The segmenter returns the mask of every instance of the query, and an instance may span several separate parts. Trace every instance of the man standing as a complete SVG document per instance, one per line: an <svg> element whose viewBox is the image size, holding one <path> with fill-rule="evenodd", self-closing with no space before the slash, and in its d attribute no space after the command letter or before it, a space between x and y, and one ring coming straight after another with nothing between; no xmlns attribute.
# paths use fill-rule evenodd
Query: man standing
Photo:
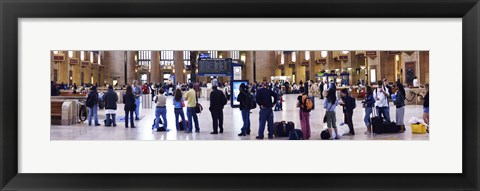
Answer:
<svg viewBox="0 0 480 191"><path fill-rule="evenodd" d="M389 110L388 97L389 95L388 90L383 84L381 80L379 81L378 82L378 86L373 93L373 95L376 101L375 103L377 112L377 115L383 115L383 117L389 124L390 120Z"/></svg>
<svg viewBox="0 0 480 191"><path fill-rule="evenodd" d="M189 128L187 132L192 132L193 128L193 122L195 122L195 132L198 133L200 132L198 120L198 116L197 116L195 108L197 103L197 100L195 91L193 88L193 84L191 83L188 85L189 89L185 94L185 99L187 102L187 112L188 124ZM192 119L193 117L193 121Z"/></svg>
<svg viewBox="0 0 480 191"><path fill-rule="evenodd" d="M210 110L213 121L213 132L209 133L211 134L218 134L218 129L220 129L219 133L223 133L223 109L227 102L226 96L224 95L222 91L218 90L217 86L213 85L212 87L212 91L210 94L210 105L209 110Z"/></svg>
<svg viewBox="0 0 480 191"><path fill-rule="evenodd" d="M140 87L138 86L138 82L137 80L133 80L132 89L133 89L133 93L135 97L135 103L136 107L135 112L135 120L139 120L139 115L140 101L140 97L142 93L142 91Z"/></svg>
<svg viewBox="0 0 480 191"><path fill-rule="evenodd" d="M274 120L272 108L274 105L278 100L276 93L269 89L267 83L260 84L261 88L257 90L256 99L257 103L260 107L260 115L259 119L260 125L258 133L258 135L255 139L263 139L264 137L264 131L267 120L268 122L268 138L271 139L273 138L274 130ZM274 100L273 101L272 103L272 96Z"/></svg>
<svg viewBox="0 0 480 191"><path fill-rule="evenodd" d="M113 87L114 86L109 85L108 88L107 92L103 95L103 99L105 103L105 109L106 117L105 126L110 126L113 124L114 127L117 126L116 123L116 111L117 107L118 95L114 92Z"/></svg>
<svg viewBox="0 0 480 191"><path fill-rule="evenodd" d="M355 99L350 96L347 89L342 89L341 94L341 95L343 102L339 104L342 105L345 119L345 123L348 125L349 129L349 134L347 135L355 135L353 124L353 111L355 107Z"/></svg>
<svg viewBox="0 0 480 191"><path fill-rule="evenodd" d="M320 88L319 86L320 90L320 94L321 98L319 99L324 99L323 95L324 89L324 84L323 79L320 84Z"/></svg>

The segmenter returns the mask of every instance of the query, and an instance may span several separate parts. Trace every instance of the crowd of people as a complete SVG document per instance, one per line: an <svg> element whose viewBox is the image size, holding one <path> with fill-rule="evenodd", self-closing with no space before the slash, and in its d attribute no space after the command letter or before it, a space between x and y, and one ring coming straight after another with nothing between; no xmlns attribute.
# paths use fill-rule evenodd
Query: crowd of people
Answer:
<svg viewBox="0 0 480 191"><path fill-rule="evenodd" d="M335 83L323 81L315 83L310 80L304 83L294 84L291 90L288 82L265 82L259 83L241 84L237 100L240 104L243 125L238 136L246 136L251 134L250 114L252 109L259 107L259 127L256 139L264 139L265 126L267 126L267 137L270 139L274 138L274 116L273 111L282 111L283 94L298 93L296 106L299 112L301 130L304 139L310 139L311 135L310 118L310 112L314 106L315 99L323 100L323 107L325 111L323 122L327 124L329 134L333 136L329 139L336 139L340 138L337 127L336 107L340 105L343 109L344 119L340 126L347 125L351 136L356 135L353 123L353 114L357 107L356 100L351 94L351 89L344 88L340 92L340 97L337 97L337 88ZM198 101L201 87L205 87L206 83L198 83L178 84L174 87L172 83L156 84L150 83L139 86L138 81L134 80L131 85L126 86L126 90L123 97L125 116L125 128L135 128L135 121L139 120L140 98L142 94L152 94L152 99L155 103L155 120L151 130L158 131L163 127L163 131L168 131L167 108L167 100L170 92L172 92L176 131L183 131L187 133L200 133L200 126L197 114L201 111ZM366 134L372 134L372 123L371 119L372 113L383 118L387 123L391 122L389 100L393 100L393 104L396 108L395 117L396 124L405 129L404 119L406 95L404 85L397 80L395 84L397 91L392 93L393 88L385 79L377 82L377 87L365 85L365 98L360 102L365 111L364 121L366 128ZM96 86L92 85L88 94L86 104L89 111L88 120L88 125L92 125L92 119L95 126L100 125L97 117L99 100L104 102L106 115L105 126L116 126L116 115L118 96L115 92L113 86L109 85L107 91L100 96ZM228 82L223 85L215 77L212 81L209 110L213 121L211 134L223 133L223 109L228 102L231 90ZM424 121L429 124L429 85L425 84L427 93L419 95L424 98ZM55 85L52 81L52 95L58 87L69 88L62 85ZM222 87L225 91L220 91L218 87ZM186 116L183 110L186 106ZM363 85L363 82L359 81L359 85Z"/></svg>

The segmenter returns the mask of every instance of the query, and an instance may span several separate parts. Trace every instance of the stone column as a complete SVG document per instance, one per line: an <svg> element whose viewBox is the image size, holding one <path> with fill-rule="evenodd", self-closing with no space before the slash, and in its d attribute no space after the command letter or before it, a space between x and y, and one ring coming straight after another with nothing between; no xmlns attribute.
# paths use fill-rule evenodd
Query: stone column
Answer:
<svg viewBox="0 0 480 191"><path fill-rule="evenodd" d="M72 65L72 81L78 85L76 86L80 86L82 82L81 81L81 71L82 73L81 60L79 58L79 51L73 51L73 53L72 58L77 59L78 59L78 63L74 65Z"/></svg>
<svg viewBox="0 0 480 191"><path fill-rule="evenodd" d="M113 84L113 80L117 80L118 85L126 85L125 82L125 51L105 51L104 50L103 55L104 53L102 62L104 66L104 73L105 77L104 81L105 81L109 84L116 85L114 84ZM127 82L127 84L131 84L131 82Z"/></svg>
<svg viewBox="0 0 480 191"><path fill-rule="evenodd" d="M316 82L316 72L318 72L317 65L315 61L316 60L315 57L315 53L314 51L310 51L309 69L309 74L308 74L310 78L313 82Z"/></svg>
<svg viewBox="0 0 480 191"><path fill-rule="evenodd" d="M419 62L420 74L419 76L420 80L419 80L421 84L429 83L429 51L419 51Z"/></svg>
<svg viewBox="0 0 480 191"><path fill-rule="evenodd" d="M295 66L296 72L296 78L295 80L297 84L301 81L304 82L306 81L306 75L305 77L306 67L301 64L304 60L304 51L296 51L296 59L295 63L296 67Z"/></svg>
<svg viewBox="0 0 480 191"><path fill-rule="evenodd" d="M57 83L61 84L63 82L64 84L68 84L69 82L69 77L68 62L67 64L68 60L69 59L65 59L68 57L68 52L66 56L65 51L59 51L59 54L64 54L65 56L65 57L64 61L60 62L56 62L58 63L58 81Z"/></svg>
<svg viewBox="0 0 480 191"><path fill-rule="evenodd" d="M177 84L178 83L185 83L186 81L185 76L183 72L184 68L183 51L174 51L174 72Z"/></svg>
<svg viewBox="0 0 480 191"><path fill-rule="evenodd" d="M256 80L260 82L264 81L265 80L270 81L270 77L274 75L275 73L276 64L275 53L274 51L256 51Z"/></svg>
<svg viewBox="0 0 480 191"><path fill-rule="evenodd" d="M151 71L150 69L151 82L156 83L163 82L160 67L160 52L158 51L151 51Z"/></svg>
<svg viewBox="0 0 480 191"><path fill-rule="evenodd" d="M98 66L94 66L92 69L92 73L93 83L91 84L95 84L93 85L98 84L100 87L101 85L99 81L99 70Z"/></svg>
<svg viewBox="0 0 480 191"><path fill-rule="evenodd" d="M132 84L133 80L138 80L136 81L140 80L138 79L136 70L137 62L135 59L136 55L138 60L138 58L137 51L126 51L127 53L127 71L126 69L127 74L126 76L127 80L127 84ZM140 85L140 82L139 83Z"/></svg>
<svg viewBox="0 0 480 191"><path fill-rule="evenodd" d="M254 80L253 74L254 74L253 62L254 58L253 55L253 51L248 51L246 52L245 67L245 71L244 69L245 75L245 79L249 81L249 82L253 82Z"/></svg>

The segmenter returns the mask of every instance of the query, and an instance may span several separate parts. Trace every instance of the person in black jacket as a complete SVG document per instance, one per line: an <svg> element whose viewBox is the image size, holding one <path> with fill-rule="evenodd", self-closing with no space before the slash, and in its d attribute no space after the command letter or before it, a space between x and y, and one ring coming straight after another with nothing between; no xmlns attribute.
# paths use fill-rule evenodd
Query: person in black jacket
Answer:
<svg viewBox="0 0 480 191"><path fill-rule="evenodd" d="M266 83L262 84L261 83L261 88L257 91L255 99L257 103L260 107L260 111L259 120L260 121L257 139L263 139L264 135L264 131L267 120L268 122L268 137L269 139L273 139L274 129L274 119L273 112L272 108L277 101L278 101L278 97L275 92L269 89L267 84ZM272 97L274 98L273 103L272 101Z"/></svg>
<svg viewBox="0 0 480 191"><path fill-rule="evenodd" d="M211 113L213 121L213 132L209 133L211 134L218 134L218 129L220 129L219 133L223 133L223 109L227 102L227 100L225 94L221 91L219 91L216 85L212 85L212 91L210 94L210 105L209 109Z"/></svg>
<svg viewBox="0 0 480 191"><path fill-rule="evenodd" d="M109 85L108 88L107 92L103 95L103 99L105 103L105 109L106 117L105 126L110 126L113 124L114 127L117 126L116 123L116 111L117 107L118 95L114 92L113 87L114 86Z"/></svg>
<svg viewBox="0 0 480 191"><path fill-rule="evenodd" d="M89 112L88 113L88 125L91 126L92 116L93 116L95 124L95 126L99 126L100 125L98 122L98 114L97 116L98 108L98 93L96 89L96 86L92 86L90 89L90 91L87 98L87 105ZM93 105L88 105L91 103Z"/></svg>
<svg viewBox="0 0 480 191"><path fill-rule="evenodd" d="M243 125L241 129L241 133L237 135L239 136L243 136L250 135L250 118L249 120L250 114L250 106L247 105L250 103L247 103L247 96L249 96L248 87L243 83L239 86L240 92L238 96L237 97L237 101L240 102L240 108L242 115Z"/></svg>
<svg viewBox="0 0 480 191"><path fill-rule="evenodd" d="M323 80L322 80L319 86L321 87L319 87L320 91L320 94L321 98L319 99L324 99L323 93L324 91L324 84Z"/></svg>
<svg viewBox="0 0 480 191"><path fill-rule="evenodd" d="M348 135L355 135L353 123L353 118L352 120L353 114L353 110L355 107L355 99L350 96L348 92L348 89L342 89L341 91L341 95L343 102L343 103L339 104L343 106L343 110L345 117L345 123L348 125L350 132Z"/></svg>
<svg viewBox="0 0 480 191"><path fill-rule="evenodd" d="M137 106L136 107L135 100L135 95L133 94L133 90L131 86L127 86L126 90L126 94L123 95L123 103L125 104L124 108L125 114L125 128L128 128L129 115L130 116L131 126L131 128L135 128L133 114Z"/></svg>

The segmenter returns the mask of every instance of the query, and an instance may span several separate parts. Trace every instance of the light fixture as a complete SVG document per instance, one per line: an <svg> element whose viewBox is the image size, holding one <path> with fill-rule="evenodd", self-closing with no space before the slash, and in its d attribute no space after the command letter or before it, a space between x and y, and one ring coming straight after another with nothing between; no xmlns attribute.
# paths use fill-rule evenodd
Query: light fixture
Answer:
<svg viewBox="0 0 480 191"><path fill-rule="evenodd" d="M349 71L353 68L348 67L350 68L347 68L348 72Z"/></svg>
<svg viewBox="0 0 480 191"><path fill-rule="evenodd" d="M321 57L325 58L326 56L327 58L328 52L327 51L321 51Z"/></svg>
<svg viewBox="0 0 480 191"><path fill-rule="evenodd" d="M348 51L342 51L342 54L348 54L350 52Z"/></svg>
<svg viewBox="0 0 480 191"><path fill-rule="evenodd" d="M360 67L362 70L365 69L365 66L360 66Z"/></svg>
<svg viewBox="0 0 480 191"><path fill-rule="evenodd" d="M134 58L136 63L137 61L137 55L135 53L135 57Z"/></svg>
<svg viewBox="0 0 480 191"><path fill-rule="evenodd" d="M330 70L324 70L328 73Z"/></svg>
<svg viewBox="0 0 480 191"><path fill-rule="evenodd" d="M296 52L292 52L292 62L296 62Z"/></svg>
<svg viewBox="0 0 480 191"><path fill-rule="evenodd" d="M68 55L70 59L71 58L73 57L73 51L68 51Z"/></svg>
<svg viewBox="0 0 480 191"><path fill-rule="evenodd" d="M54 54L58 54L59 51L53 51Z"/></svg>
<svg viewBox="0 0 480 191"><path fill-rule="evenodd" d="M85 54L84 56L85 52L83 51L80 52L80 57L83 62L84 58Z"/></svg>
<svg viewBox="0 0 480 191"><path fill-rule="evenodd" d="M186 73L186 71L187 70L183 69L183 73Z"/></svg>
<svg viewBox="0 0 480 191"><path fill-rule="evenodd" d="M339 71L341 69L335 69L335 71Z"/></svg>
<svg viewBox="0 0 480 191"><path fill-rule="evenodd" d="M246 56L245 55L241 55L240 60L241 58L241 62L242 60L245 64L246 58Z"/></svg>
<svg viewBox="0 0 480 191"><path fill-rule="evenodd" d="M283 65L284 64L284 60L285 58L282 50L281 55L281 64Z"/></svg>
<svg viewBox="0 0 480 191"><path fill-rule="evenodd" d="M307 60L307 62L310 58L310 52L309 51L305 51L305 60Z"/></svg>

